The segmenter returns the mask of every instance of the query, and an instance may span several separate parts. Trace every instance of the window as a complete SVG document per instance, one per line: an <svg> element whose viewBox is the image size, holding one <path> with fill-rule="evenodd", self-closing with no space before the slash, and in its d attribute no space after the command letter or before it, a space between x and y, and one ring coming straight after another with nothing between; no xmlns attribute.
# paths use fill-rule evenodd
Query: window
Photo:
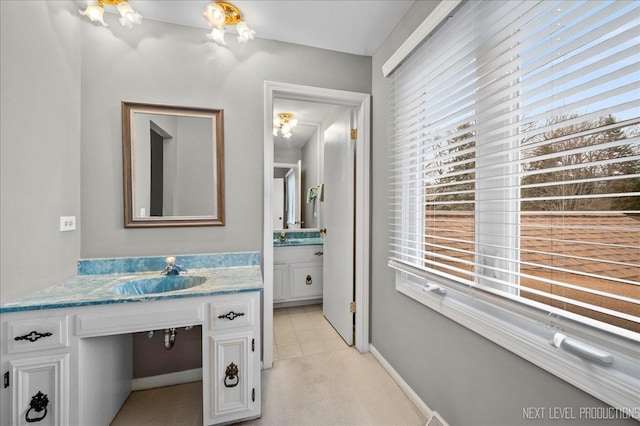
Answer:
<svg viewBox="0 0 640 426"><path fill-rule="evenodd" d="M397 270L397 289L448 315L636 418L640 416L635 397L640 376L638 344L640 340L640 3L628 1L468 1L427 39L393 74L391 108L391 222L390 265ZM576 354L598 366L595 371L571 361ZM529 344L519 341L526 334Z"/></svg>

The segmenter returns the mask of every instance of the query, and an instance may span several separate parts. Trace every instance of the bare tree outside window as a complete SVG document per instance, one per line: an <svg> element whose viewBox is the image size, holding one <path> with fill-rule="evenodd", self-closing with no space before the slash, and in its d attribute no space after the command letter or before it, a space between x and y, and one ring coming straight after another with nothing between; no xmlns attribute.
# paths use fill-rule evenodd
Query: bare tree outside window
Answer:
<svg viewBox="0 0 640 426"><path fill-rule="evenodd" d="M520 143L521 178L520 203L520 295L549 305L558 307L638 332L640 325L568 303L553 297L541 296L525 289L536 289L551 295L637 315L636 304L582 290L593 290L625 298L640 298L640 290L631 281L640 281L638 242L640 238L640 217L625 212L640 211L640 197L632 194L640 191L640 160L635 159L640 155L639 126L617 126L616 118L610 114L588 121L579 121L578 114L566 114L538 123L530 123L520 128L521 133L527 135ZM472 281L478 267L475 263L475 161L477 137L474 122L469 122L457 127L455 131L432 137L428 144L439 154L425 165L425 262L430 268Z"/></svg>

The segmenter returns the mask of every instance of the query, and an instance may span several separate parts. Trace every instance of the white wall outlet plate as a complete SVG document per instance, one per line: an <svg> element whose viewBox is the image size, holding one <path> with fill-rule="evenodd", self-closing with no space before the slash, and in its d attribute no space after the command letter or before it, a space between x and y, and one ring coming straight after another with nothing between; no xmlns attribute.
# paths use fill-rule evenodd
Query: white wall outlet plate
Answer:
<svg viewBox="0 0 640 426"><path fill-rule="evenodd" d="M74 216L66 216L64 217L60 217L60 230L61 232L68 231L72 231L76 229L76 217Z"/></svg>

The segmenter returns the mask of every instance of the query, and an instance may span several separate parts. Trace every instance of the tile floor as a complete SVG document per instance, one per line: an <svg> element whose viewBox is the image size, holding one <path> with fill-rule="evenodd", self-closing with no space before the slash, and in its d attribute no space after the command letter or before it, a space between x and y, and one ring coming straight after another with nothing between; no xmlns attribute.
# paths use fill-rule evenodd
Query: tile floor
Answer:
<svg viewBox="0 0 640 426"><path fill-rule="evenodd" d="M274 309L274 368L262 371L262 418L244 422L242 426L335 426L367 425L378 426L398 425L421 426L427 421L370 353L362 354L346 344L323 316L322 305L310 305L299 307ZM131 394L114 420L112 426L170 425L175 426L202 425L202 402L201 381L187 384L136 392Z"/></svg>
<svg viewBox="0 0 640 426"><path fill-rule="evenodd" d="M274 361L285 359L330 352L348 347L343 340L324 317L321 304L274 309Z"/></svg>

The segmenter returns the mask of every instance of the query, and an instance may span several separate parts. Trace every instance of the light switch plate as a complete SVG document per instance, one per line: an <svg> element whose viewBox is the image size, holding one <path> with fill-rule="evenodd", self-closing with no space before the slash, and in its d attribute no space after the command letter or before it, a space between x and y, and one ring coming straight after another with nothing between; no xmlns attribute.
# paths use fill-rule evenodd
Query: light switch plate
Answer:
<svg viewBox="0 0 640 426"><path fill-rule="evenodd" d="M76 229L76 217L74 216L66 216L64 217L60 217L60 231L63 232L68 231L72 231Z"/></svg>

